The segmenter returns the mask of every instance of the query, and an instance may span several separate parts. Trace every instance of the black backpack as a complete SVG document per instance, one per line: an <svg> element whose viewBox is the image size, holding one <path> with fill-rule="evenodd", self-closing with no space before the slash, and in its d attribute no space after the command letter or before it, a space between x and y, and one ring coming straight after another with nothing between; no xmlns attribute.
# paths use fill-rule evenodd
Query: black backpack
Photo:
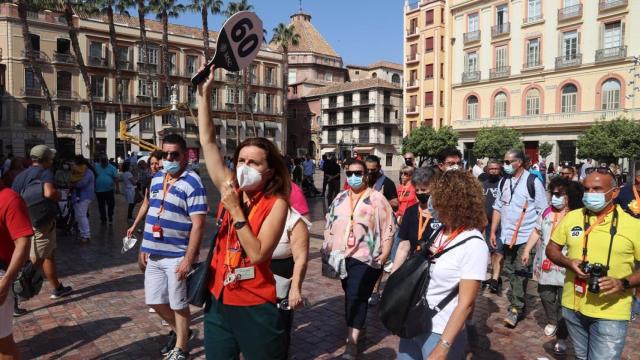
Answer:
<svg viewBox="0 0 640 360"><path fill-rule="evenodd" d="M40 268L35 267L31 261L27 260L18 274L12 285L12 289L15 295L22 301L28 300L37 295L41 290L43 284L44 278L42 271Z"/></svg>
<svg viewBox="0 0 640 360"><path fill-rule="evenodd" d="M19 189L15 189L21 196L24 199L28 209L32 224L35 227L39 227L48 224L52 221L54 221L59 211L58 205L56 202L44 197L44 183L41 178L46 169L41 169L34 175L25 182L23 188Z"/></svg>
<svg viewBox="0 0 640 360"><path fill-rule="evenodd" d="M536 191L535 190L535 182L537 178L539 180L536 175L529 173L527 180L527 189L530 197L535 200ZM499 187L501 193L503 193L503 187L506 182L507 179L511 179L512 175L506 175L500 180Z"/></svg>

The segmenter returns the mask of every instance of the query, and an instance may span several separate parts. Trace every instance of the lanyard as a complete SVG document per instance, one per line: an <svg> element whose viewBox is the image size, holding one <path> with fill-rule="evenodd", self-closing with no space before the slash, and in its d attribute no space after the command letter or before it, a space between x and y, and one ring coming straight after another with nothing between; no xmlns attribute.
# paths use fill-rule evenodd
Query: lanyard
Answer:
<svg viewBox="0 0 640 360"><path fill-rule="evenodd" d="M507 205L510 205L512 200L513 200L514 192L517 188L517 187L523 176L524 175L521 175L516 182L514 186L513 181L513 177L510 177L509 179L510 183L509 188L510 186L510 199Z"/></svg>
<svg viewBox="0 0 640 360"><path fill-rule="evenodd" d="M426 216L422 216L422 214L420 208L418 208L418 213L419 225L418 229L417 240L419 241L421 240L429 222L431 218L430 214Z"/></svg>
<svg viewBox="0 0 640 360"><path fill-rule="evenodd" d="M169 186L167 189L167 183L169 183L169 175L167 174L164 179L163 182L163 195L160 206L158 212L158 218L159 220L160 216L164 211L164 204L166 197L166 196L171 190L173 186L178 179L173 179L175 180L171 181Z"/></svg>
<svg viewBox="0 0 640 360"><path fill-rule="evenodd" d="M459 235L464 231L464 228L460 227L456 229L448 236L448 237L446 241L443 243L442 239L446 230L447 229L443 229L439 236L439 242L438 240L439 245L433 253L432 255L434 256L443 251L449 243L450 243Z"/></svg>
<svg viewBox="0 0 640 360"><path fill-rule="evenodd" d="M595 223L591 225L589 223L589 218L588 214L586 210L584 212L584 226L585 230L583 240L583 245L582 258L583 262L586 262L587 256L588 236L593 230L595 228L603 222L606 217L613 211L613 217L611 221L610 232L611 238L608 253L607 263L606 265L608 269L609 264L613 241L614 237L617 232L618 218L618 213L615 207L606 213L602 214L598 216Z"/></svg>
<svg viewBox="0 0 640 360"><path fill-rule="evenodd" d="M350 217L351 225L351 232L355 226L354 221L354 216L355 210L356 210L360 200L363 196L364 195L369 192L369 190L365 190L367 191L361 193L357 198L357 199L354 205L351 194L352 195L350 191L349 197L351 208L351 213Z"/></svg>

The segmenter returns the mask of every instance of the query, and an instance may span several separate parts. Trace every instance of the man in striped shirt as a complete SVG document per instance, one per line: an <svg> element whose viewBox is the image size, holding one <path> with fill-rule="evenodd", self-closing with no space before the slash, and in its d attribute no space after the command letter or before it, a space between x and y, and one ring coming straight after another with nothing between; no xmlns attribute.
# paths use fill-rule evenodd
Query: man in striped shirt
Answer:
<svg viewBox="0 0 640 360"><path fill-rule="evenodd" d="M190 333L190 315L187 297L186 277L197 260L206 215L208 210L206 191L198 175L187 168L188 160L186 152L186 142L180 135L170 134L164 138L162 147L163 155L163 171L158 172L153 178L149 190L150 197L149 208L146 218L140 259L146 264L145 277L145 296L146 304L153 308L173 329L169 334L169 341L161 351L170 360L185 360L189 358L187 344Z"/></svg>

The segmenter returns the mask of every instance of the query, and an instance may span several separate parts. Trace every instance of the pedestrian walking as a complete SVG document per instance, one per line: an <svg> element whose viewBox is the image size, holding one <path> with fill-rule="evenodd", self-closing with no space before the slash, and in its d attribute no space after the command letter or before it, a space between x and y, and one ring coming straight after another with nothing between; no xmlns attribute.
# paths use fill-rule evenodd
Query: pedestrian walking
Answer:
<svg viewBox="0 0 640 360"><path fill-rule="evenodd" d="M31 219L34 233L31 242L30 258L35 268L41 267L52 289L50 299L57 299L69 295L72 291L72 287L63 285L58 278L55 261L56 237L56 213L52 213L41 219ZM24 191L33 189L34 185L27 188L30 183L40 182L43 186L37 190L43 195L42 203L46 202L57 208L57 202L60 196L54 184L54 176L50 169L55 155L55 150L45 145L37 145L31 149L30 154L32 165L16 176L12 187L15 192L24 196Z"/></svg>
<svg viewBox="0 0 640 360"><path fill-rule="evenodd" d="M101 223L113 223L113 218L115 203L115 187L118 175L118 172L115 166L108 162L106 154L101 154L98 158L98 162L95 167L96 173L96 177L95 188Z"/></svg>
<svg viewBox="0 0 640 360"><path fill-rule="evenodd" d="M552 262L567 269L562 295L562 311L575 351L576 359L621 359L631 314L633 289L640 286L640 271L634 271L634 266L640 259L640 242L638 238L640 223L614 202L620 191L615 180L615 176L608 168L593 167L586 171L586 177L583 183L585 192L583 198L585 209L579 209L569 212L558 225L546 249L546 254ZM566 256L561 252L566 247Z"/></svg>
<svg viewBox="0 0 640 360"><path fill-rule="evenodd" d="M507 294L510 305L504 321L507 326L515 327L520 319L524 316L526 293L528 280L529 268L522 265L521 259L527 240L534 229L537 218L548 206L544 188L538 178L525 170L525 157L521 149L512 149L505 154L503 164L506 175L499 185L499 198L494 201L490 242L493 247L497 249L497 230L500 226L500 239L504 247L504 271L509 279L510 287Z"/></svg>
<svg viewBox="0 0 640 360"><path fill-rule="evenodd" d="M33 231L27 207L23 199L14 191L0 182L0 359L20 359L20 354L13 337L13 322L12 309L14 305L13 283L29 256L32 235Z"/></svg>
<svg viewBox="0 0 640 360"><path fill-rule="evenodd" d="M135 203L136 186L137 180L132 173L131 168L130 162L124 162L122 166L122 172L121 179L123 187L124 194L128 205L127 216L127 221L130 225L133 221L133 211L135 207L136 201Z"/></svg>
<svg viewBox="0 0 640 360"><path fill-rule="evenodd" d="M286 223L290 190L290 177L285 163L276 146L266 138L248 138L240 144L234 155L235 174L229 170L224 170L222 157L217 145L217 135L210 113L210 98L214 80L214 68L211 68L211 74L206 81L198 86L198 120L199 136L208 172L214 184L221 194L221 205L224 210L211 264L212 278L209 288L211 294L204 317L205 337L204 342L206 359L238 359L241 352L246 359L286 360L286 335L276 307L276 289L270 265L273 253L281 236Z"/></svg>
<svg viewBox="0 0 640 360"><path fill-rule="evenodd" d="M341 276L342 287L345 293L345 318L348 329L346 348L343 358L356 359L360 334L364 330L368 307L368 300L371 296L375 285L382 273L382 267L386 262L391 250L393 236L395 232L395 224L393 210L383 194L367 186L371 181L365 173L366 165L361 160L349 159L346 163L346 174L350 189L340 193L331 204L327 215L324 235L323 252L328 255L333 251L344 251L346 275Z"/></svg>
<svg viewBox="0 0 640 360"><path fill-rule="evenodd" d="M481 185L473 175L464 171L445 171L431 186L431 202L443 227L428 244L430 248L430 279L425 296L428 304L438 304L444 299L457 291L457 295L442 308L437 310L431 319L432 325L431 332L407 339L401 337L398 352L398 359L464 359L464 350L466 341L465 328L465 321L473 311L475 300L482 281L485 279L489 252L483 237L482 231L486 225L486 215L483 209L484 198Z"/></svg>
<svg viewBox="0 0 640 360"><path fill-rule="evenodd" d="M340 181L341 169L339 165L336 160L335 155L329 154L326 161L324 165L324 173L327 178L327 190L326 195L327 203L330 204L333 200L340 190Z"/></svg>
<svg viewBox="0 0 640 360"><path fill-rule="evenodd" d="M2 177L2 181L5 187L11 187L15 178L18 174L24 170L23 159L19 157L14 157L11 161L10 166L7 172L3 173Z"/></svg>
<svg viewBox="0 0 640 360"><path fill-rule="evenodd" d="M171 134L164 137L162 146L164 170L156 173L151 182L149 208L147 213L141 251L147 259L145 274L145 303L154 309L159 316L171 326L172 330L165 346L160 351L169 360L185 360L189 358L188 341L192 333L189 329L190 325L190 312L187 300L187 289L186 278L193 265L198 259L199 249L203 233L205 217L208 209L205 189L198 175L188 168L186 141L180 135Z"/></svg>
<svg viewBox="0 0 640 360"><path fill-rule="evenodd" d="M535 229L531 234L523 252L521 259L524 266L529 265L531 251L535 248L535 256L533 260L533 278L538 284L538 291L547 319L547 324L544 329L544 334L549 337L556 335L556 342L553 347L555 355L562 355L566 353L566 342L568 335L566 324L562 317L561 306L562 292L565 276L565 269L551 262L544 253L554 230L568 212L583 207L582 200L584 191L580 183L560 178L554 178L548 186L551 197L551 206L540 215L536 223Z"/></svg>
<svg viewBox="0 0 640 360"><path fill-rule="evenodd" d="M504 251L504 245L500 236L500 225L496 230L496 243L494 247L490 242L491 234L491 227L490 225L485 228L485 240L487 241L491 255L491 277L485 282L492 293L497 294L500 290L502 286L501 270ZM498 160L490 159L487 165L487 173L486 180L482 181L484 191L485 205L485 209L487 216L488 224L491 224L494 211L493 208L495 201L499 196L499 184L502 177L501 170L501 165Z"/></svg>
<svg viewBox="0 0 640 360"><path fill-rule="evenodd" d="M95 177L93 172L88 166L88 161L81 155L77 155L74 160L71 178L72 194L74 201L74 209L75 219L77 223L81 243L87 243L91 237L91 232L88 215L88 210L90 203L95 199Z"/></svg>
<svg viewBox="0 0 640 360"><path fill-rule="evenodd" d="M145 218L149 208L150 189L152 178L161 170L162 151L156 150L149 155L148 162L149 163L148 170L148 182L144 187L145 189L142 203L135 219L131 225L127 230L127 236L131 237L140 224ZM146 253L140 252L139 262L140 268L144 271L148 257Z"/></svg>

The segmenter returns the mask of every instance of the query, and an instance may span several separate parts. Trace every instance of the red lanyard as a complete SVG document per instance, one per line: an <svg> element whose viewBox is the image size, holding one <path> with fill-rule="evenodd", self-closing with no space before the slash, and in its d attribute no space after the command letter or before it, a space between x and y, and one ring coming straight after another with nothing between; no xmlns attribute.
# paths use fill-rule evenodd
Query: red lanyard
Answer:
<svg viewBox="0 0 640 360"><path fill-rule="evenodd" d="M351 233L355 227L354 218L355 210L356 210L360 200L365 194L369 192L369 190L367 190L363 192L357 197L357 199L354 205L353 202L352 197L352 193L350 190L349 196L350 204L352 209L350 218L351 224Z"/></svg>
<svg viewBox="0 0 640 360"><path fill-rule="evenodd" d="M459 235L464 231L464 228L460 227L456 229L448 236L447 240L442 243L442 239L446 230L447 229L443 229L438 238L439 242L438 240L439 245L434 252L433 255L436 255L444 250L447 246L450 243Z"/></svg>
<svg viewBox="0 0 640 360"><path fill-rule="evenodd" d="M423 217L421 211L418 207L418 215L419 223L417 240L420 241L426 229L428 224L431 217L430 215L424 216Z"/></svg>
<svg viewBox="0 0 640 360"><path fill-rule="evenodd" d="M171 189L175 183L178 179L174 179L174 180L170 182L169 188L167 190L167 183L169 183L169 175L167 174L164 179L163 182L163 195L160 206L158 212L158 218L164 211L164 204L166 197L166 196L171 190Z"/></svg>
<svg viewBox="0 0 640 360"><path fill-rule="evenodd" d="M229 215L227 225L227 232L225 242L225 246L227 250L225 256L225 264L227 268L237 268L241 261L241 246L236 232L235 242L234 240L232 244L231 237L232 231L236 231L233 227L233 220ZM261 195L259 195L251 201L249 216L247 218L247 222L251 223L250 222L259 207L260 203L264 197Z"/></svg>

